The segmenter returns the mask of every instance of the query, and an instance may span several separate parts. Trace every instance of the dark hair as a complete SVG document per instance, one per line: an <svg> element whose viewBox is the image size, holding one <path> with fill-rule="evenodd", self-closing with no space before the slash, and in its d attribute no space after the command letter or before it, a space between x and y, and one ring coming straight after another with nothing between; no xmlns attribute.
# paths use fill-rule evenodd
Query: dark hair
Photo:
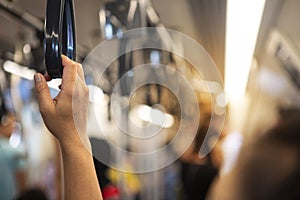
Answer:
<svg viewBox="0 0 300 200"><path fill-rule="evenodd" d="M4 99L0 97L0 105L1 103L0 108L0 119L3 119L1 118L8 114L8 108L7 110L6 106L4 102Z"/></svg>
<svg viewBox="0 0 300 200"><path fill-rule="evenodd" d="M284 121L281 121L273 128L260 137L253 143L243 148L238 161L236 169L239 175L238 180L240 189L239 193L242 199L255 199L257 200L270 199L274 200L285 199L293 200L300 199L299 182L300 184L300 115L298 114Z"/></svg>
<svg viewBox="0 0 300 200"><path fill-rule="evenodd" d="M34 188L26 190L19 195L15 200L46 200L48 199L44 192L41 189L37 188Z"/></svg>

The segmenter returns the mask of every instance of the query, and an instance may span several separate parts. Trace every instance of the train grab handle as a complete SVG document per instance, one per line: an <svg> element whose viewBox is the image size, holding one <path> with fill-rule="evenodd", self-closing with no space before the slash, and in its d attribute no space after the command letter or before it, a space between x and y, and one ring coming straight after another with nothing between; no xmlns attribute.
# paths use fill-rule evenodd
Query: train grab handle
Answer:
<svg viewBox="0 0 300 200"><path fill-rule="evenodd" d="M64 54L74 61L76 58L76 41L75 24L74 15L73 0L47 0L47 4L45 24L45 32L44 30L45 38L44 44L45 46L45 62L47 71L51 78L61 78L63 70L62 65L61 55Z"/></svg>

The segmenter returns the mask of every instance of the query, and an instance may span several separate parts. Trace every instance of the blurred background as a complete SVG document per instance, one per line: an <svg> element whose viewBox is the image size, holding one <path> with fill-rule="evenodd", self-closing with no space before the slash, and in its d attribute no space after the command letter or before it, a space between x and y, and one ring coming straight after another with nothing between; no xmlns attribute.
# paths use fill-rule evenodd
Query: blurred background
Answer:
<svg viewBox="0 0 300 200"><path fill-rule="evenodd" d="M80 0L74 0L77 47L77 61L83 63L94 48L104 40L113 41L116 34L121 38L124 31L142 27L153 27L166 28L183 33L201 45L207 52L216 66L223 83L207 79L199 74L193 65L183 58L166 51L155 49L137 50L122 56L109 65L102 80L98 81L93 75L98 69L92 65L85 69L86 80L95 98L90 105L88 131L93 147L93 151L104 152L100 160L95 158L95 164L103 194L107 194L107 198L154 200L159 199L189 199L195 190L191 185L197 185L205 193L212 179L217 175L222 176L230 171L243 143L261 134L280 120L300 110L300 25L297 21L300 17L300 0L258 0L254 1L224 0ZM14 115L12 131L8 143L17 156L18 167L8 168L9 172L17 175L11 179L15 184L14 197L21 195L21 191L36 190L44 194L46 199L62 199L62 171L59 150L56 141L48 132L42 121L35 96L33 77L34 72L45 73L44 54L44 25L47 0L0 0L0 54L1 124L5 128L8 114ZM118 144L125 150L136 152L150 151L170 143L175 136L181 121L182 105L189 111L190 123L194 123L195 109L190 106L189 97L180 106L177 97L168 88L155 84L149 84L136 90L133 95L128 95L126 87L119 98L129 102L130 112L116 112L117 116L131 133L138 136L148 123L153 124L165 135L147 143L119 134L118 129L112 124L111 97L115 85L120 77L138 65L144 63L163 64L180 73L190 81L197 99L198 107L201 111L198 130L193 144L171 164L161 169L145 173L132 173L130 169L139 164L128 156L114 152L112 145ZM199 158L198 153L209 124L221 130L221 137L217 134L210 145L213 150L207 156ZM201 170L204 183L192 182L193 170ZM53 80L49 85L53 98L58 92L57 87L59 80ZM187 94L177 81L173 80L181 96ZM180 151L180 142L171 147L170 154ZM143 165L163 159L170 155L161 155ZM159 113L149 119L142 114L153 112ZM184 53L186 47L182 48L182 42L172 38ZM166 121L161 123L154 120L162 115ZM211 116L224 119L226 121L211 121ZM0 163L5 161L5 153L0 154ZM163 71L163 77L169 77L172 72ZM125 41L120 46L120 50L130 44ZM185 129L187 133L192 131L187 122ZM126 172L120 172L120 164ZM156 75L159 67L154 67Z"/></svg>

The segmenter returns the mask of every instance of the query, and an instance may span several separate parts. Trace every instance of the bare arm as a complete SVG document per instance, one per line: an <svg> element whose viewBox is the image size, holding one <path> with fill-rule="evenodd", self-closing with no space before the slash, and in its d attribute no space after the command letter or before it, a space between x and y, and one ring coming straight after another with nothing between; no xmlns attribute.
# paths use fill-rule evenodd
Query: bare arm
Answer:
<svg viewBox="0 0 300 200"><path fill-rule="evenodd" d="M97 179L92 156L90 150L90 144L86 132L88 105L88 89L85 84L83 71L81 65L71 60L64 56L62 56L62 60L64 68L62 80L61 90L57 97L53 100L50 95L49 89L47 85L45 77L40 74L35 74L35 84L40 111L42 115L45 124L51 133L58 139L61 149L64 169L65 191L65 199L70 200L83 199L102 200L101 193Z"/></svg>

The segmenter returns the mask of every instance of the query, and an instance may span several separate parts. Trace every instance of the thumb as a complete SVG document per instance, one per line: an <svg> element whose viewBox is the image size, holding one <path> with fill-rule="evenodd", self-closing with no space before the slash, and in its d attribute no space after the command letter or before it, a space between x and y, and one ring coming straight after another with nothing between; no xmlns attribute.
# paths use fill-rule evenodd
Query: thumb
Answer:
<svg viewBox="0 0 300 200"><path fill-rule="evenodd" d="M46 114L50 112L54 109L54 106L52 98L51 98L49 89L46 81L43 75L38 73L34 75L35 85L39 107L40 111L42 115Z"/></svg>

